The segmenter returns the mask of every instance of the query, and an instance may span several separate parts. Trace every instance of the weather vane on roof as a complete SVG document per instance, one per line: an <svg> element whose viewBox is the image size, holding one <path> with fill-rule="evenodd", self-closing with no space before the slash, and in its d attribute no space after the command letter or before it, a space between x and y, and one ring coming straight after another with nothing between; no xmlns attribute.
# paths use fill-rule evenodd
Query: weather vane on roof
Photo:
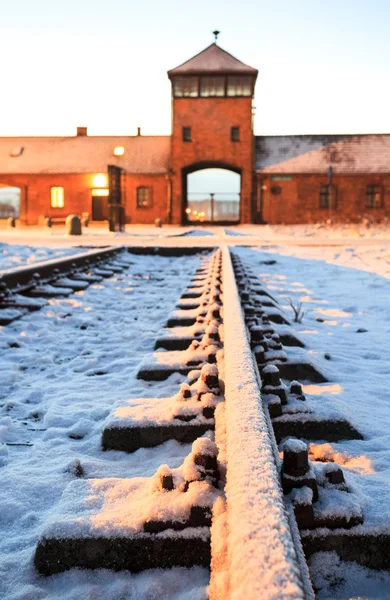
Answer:
<svg viewBox="0 0 390 600"><path fill-rule="evenodd" d="M220 31L219 30L215 30L211 33L213 33L215 38L215 42L217 42L219 34L220 34Z"/></svg>

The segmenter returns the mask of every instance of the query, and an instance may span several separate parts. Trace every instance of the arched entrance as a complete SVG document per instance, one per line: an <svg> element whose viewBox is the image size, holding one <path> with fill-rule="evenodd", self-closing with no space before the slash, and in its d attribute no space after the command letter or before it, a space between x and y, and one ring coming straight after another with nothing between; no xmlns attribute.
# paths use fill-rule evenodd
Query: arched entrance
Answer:
<svg viewBox="0 0 390 600"><path fill-rule="evenodd" d="M206 223L210 224L239 223L240 219L241 174L239 169L232 168L231 166L218 163L196 164L183 170L184 210L183 223Z"/></svg>
<svg viewBox="0 0 390 600"><path fill-rule="evenodd" d="M22 190L18 187L12 186L6 184L0 183L0 218L6 218L13 217L18 218L20 217L21 199Z"/></svg>

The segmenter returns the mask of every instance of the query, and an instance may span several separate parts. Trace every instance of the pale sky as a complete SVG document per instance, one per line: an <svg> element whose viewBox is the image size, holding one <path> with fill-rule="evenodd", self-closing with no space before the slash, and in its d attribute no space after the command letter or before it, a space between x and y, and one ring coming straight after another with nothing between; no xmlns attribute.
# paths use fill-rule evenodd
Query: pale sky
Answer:
<svg viewBox="0 0 390 600"><path fill-rule="evenodd" d="M196 0L151 0L141 3L129 0L0 0L0 45L1 67L0 105L0 135L74 135L76 126L87 126L90 134L135 134L138 125L144 134L170 134L170 85L166 73L213 42L212 29L221 29L219 44L242 61L259 69L255 101L255 134L332 133L371 133L390 132L390 0L239 0Z"/></svg>

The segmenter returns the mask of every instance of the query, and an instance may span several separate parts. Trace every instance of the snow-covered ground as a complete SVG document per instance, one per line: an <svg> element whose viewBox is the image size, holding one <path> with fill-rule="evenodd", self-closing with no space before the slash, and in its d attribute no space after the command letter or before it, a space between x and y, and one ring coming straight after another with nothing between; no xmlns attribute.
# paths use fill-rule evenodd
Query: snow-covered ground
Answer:
<svg viewBox="0 0 390 600"><path fill-rule="evenodd" d="M130 398L167 396L176 393L182 377L173 375L168 381L153 383L136 380L136 373L144 357L152 352L156 337L199 263L199 257L172 258L126 255L131 264L129 270L64 299L51 300L48 306L0 330L0 461L0 599L12 600L102 598L106 599L133 598L202 599L208 582L208 570L200 568L150 572L137 575L125 573L73 571L48 578L38 576L33 567L33 557L40 532L49 514L57 505L66 486L75 479L75 461L79 460L87 477L131 477L153 475L161 464L178 467L192 447L171 441L157 448L139 450L131 455L114 451L103 452L101 448L102 425L113 406Z"/></svg>
<svg viewBox="0 0 390 600"><path fill-rule="evenodd" d="M352 268L335 264L333 250L330 254L323 248L289 248L252 249L239 248L235 250L246 263L252 265L254 271L278 300L289 318L294 319L290 301L296 306L301 301L304 314L302 324L294 323L294 328L306 345L308 354L328 379L328 383L303 386L309 400L318 403L321 412L336 410L347 418L364 436L364 440L354 440L335 443L315 443L310 446L313 457L331 459L340 464L344 470L347 483L358 499L364 514L364 527L390 531L390 451L388 433L390 426L390 394L388 382L390 354L390 281L381 275ZM329 577L330 565L328 560L311 559L312 573L316 586L322 588L318 598L346 598L352 595L377 598L389 598L389 575L379 575L372 571L337 563L337 576ZM379 254L379 260L370 263L380 272L388 272ZM339 253L339 258L348 265L350 250L344 247ZM353 577L345 584L343 578L349 570ZM360 587L367 578L364 589L372 591L366 596ZM276 264L266 265L262 261L274 259ZM357 572L360 576L354 581Z"/></svg>
<svg viewBox="0 0 390 600"><path fill-rule="evenodd" d="M0 242L0 272L13 268L27 266L44 261L72 255L83 250L72 248L51 248L36 246L30 246Z"/></svg>
<svg viewBox="0 0 390 600"><path fill-rule="evenodd" d="M172 258L131 256L130 275L118 276L63 300L52 301L48 307L0 330L0 461L0 531L0 598L15 600L50 598L171 598L187 600L204 597L209 575L205 569L182 569L134 575L123 573L74 571L45 579L36 575L31 562L39 533L53 507L57 505L67 484L74 479L74 460L80 460L88 477L149 476L164 462L176 468L191 448L170 441L158 449L140 450L132 455L100 451L101 426L113 405L133 397L165 397L176 392L180 378L174 375L166 382L148 384L134 378L142 359L153 350L154 341L199 261L197 257ZM46 246L45 260L73 245L123 244L201 246L224 244L252 247L236 249L267 285L291 318L292 312L289 302L303 302L303 323L293 325L330 382L306 387L306 394L314 401L344 414L364 436L364 440L312 445L314 455L331 457L342 465L347 480L362 505L366 524L390 530L390 453L387 435L390 427L390 395L388 381L390 350L390 233L387 228L346 226L326 229L309 226L244 226L220 228L191 229L138 227L123 235L94 231L80 239L35 230L1 231L0 238L18 266L37 254L37 247ZM390 575L341 562L333 554L312 557L309 567L320 598L344 599L358 596L377 599L389 597ZM32 442L32 446L9 446L4 443ZM272 258L278 261L272 266L260 262Z"/></svg>

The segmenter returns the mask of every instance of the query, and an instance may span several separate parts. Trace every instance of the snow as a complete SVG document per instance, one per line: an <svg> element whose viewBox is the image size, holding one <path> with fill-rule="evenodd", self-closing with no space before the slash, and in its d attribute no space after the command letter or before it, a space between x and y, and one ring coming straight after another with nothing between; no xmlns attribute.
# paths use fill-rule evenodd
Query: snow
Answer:
<svg viewBox="0 0 390 600"><path fill-rule="evenodd" d="M390 283L387 279L379 275L331 264L319 259L301 258L303 253L310 257L313 249L298 249L299 258L277 254L274 249L264 250L235 249L241 257L254 267L256 273L277 298L286 312L291 309L285 302L290 296L294 302L302 301L303 296L309 294L312 301L301 324L294 324L294 328L308 347L303 350L319 370L325 372L333 386L329 389L329 384L303 385L308 404L317 414L344 417L363 434L365 440L352 440L329 444L337 460L337 456L344 453L352 459L365 465L368 459L374 472L368 475L357 473L355 467L349 478L353 490L357 495L364 510L366 527L390 526L390 511L385 500L390 491L388 433L390 422L389 406L390 394L385 384L390 356L389 344L390 324L390 314L388 306ZM316 322L318 310L323 310L324 300L334 316L330 322ZM272 266L261 264L265 257L272 258L278 261ZM361 328L367 329L366 333L356 333ZM330 355L330 360L325 360L325 354ZM312 452L316 445L311 443Z"/></svg>
<svg viewBox="0 0 390 600"><path fill-rule="evenodd" d="M55 258L70 256L81 251L74 248L57 248L37 247L14 244L9 244L4 242L0 242L0 272L16 267L27 266Z"/></svg>
<svg viewBox="0 0 390 600"><path fill-rule="evenodd" d="M307 356L329 379L329 383L303 385L303 391L307 399L305 403L317 414L331 418L337 414L346 419L363 434L364 440L352 440L333 443L310 443L309 448L310 458L326 461L333 460L342 467L350 494L337 490L331 492L338 495L337 503L328 494L321 497L318 506L333 515L337 509L350 510L350 515L357 515L363 512L364 522L358 529L375 533L390 530L390 511L388 503L390 483L388 431L390 424L388 376L390 333L390 314L388 302L390 288L387 252L382 245L384 239L374 246L358 246L351 252L352 246L325 246L317 239L317 246L289 246L253 249L235 249L245 263L250 265L288 314L289 309L288 298L295 304L302 301L306 313L301 324L293 323L294 330L305 343ZM361 568L358 581L364 580L364 572L368 578L372 573ZM377 593L371 597L386 598L380 584ZM316 577L320 577L321 563L316 563ZM264 260L276 260L274 265L265 265ZM332 598L348 597L332 592ZM369 588L368 583L362 583L362 590ZM316 321L320 314L325 320ZM361 593L357 585L354 593ZM351 262L351 253L356 255ZM340 589L349 589L347 584Z"/></svg>
<svg viewBox="0 0 390 600"><path fill-rule="evenodd" d="M264 367L263 372L266 374L279 373L279 370L276 365L266 365L268 366Z"/></svg>
<svg viewBox="0 0 390 600"><path fill-rule="evenodd" d="M390 581L390 573L383 571L377 571L357 565L357 563L341 561L336 552L320 552L313 555L309 561L310 571L314 587L317 589L316 598L320 600L355 598L378 600L385 600L389 597Z"/></svg>
<svg viewBox="0 0 390 600"><path fill-rule="evenodd" d="M225 327L225 381L227 472L226 495L227 501L229 593L229 598L288 598L296 600L304 597L303 584L299 574L296 550L292 539L282 496L274 453L270 440L267 421L263 410L242 314L227 248L224 248L224 288L225 296L224 315L230 326Z"/></svg>
<svg viewBox="0 0 390 600"><path fill-rule="evenodd" d="M172 470L175 483L175 489L168 491L161 489L160 478L161 470L149 478L112 478L77 480L68 485L60 501L52 512L44 527L43 538L79 539L84 537L93 538L130 538L143 533L144 523L150 521L173 521L183 523L189 519L191 506L212 507L218 492L211 484L205 481L192 481L184 493L183 486L187 474L198 475L195 469L188 466L194 456L188 455L182 467ZM192 535L191 530L177 535Z"/></svg>
<svg viewBox="0 0 390 600"><path fill-rule="evenodd" d="M196 396L191 399L179 401L178 394L169 398L149 399L142 398L128 401L128 405L122 406L118 406L108 418L105 423L105 428L131 428L143 426L155 427L162 426L180 426L183 422L175 418L175 416L192 415L191 424L212 423L209 419L205 419L202 414L203 403L199 403Z"/></svg>
<svg viewBox="0 0 390 600"><path fill-rule="evenodd" d="M283 451L298 453L299 452L305 452L307 449L307 445L302 441L298 439L292 438L287 439L283 444Z"/></svg>
<svg viewBox="0 0 390 600"><path fill-rule="evenodd" d="M66 486L74 480L75 463L78 459L88 479L151 477L164 462L171 470L180 466L191 447L170 441L157 448L139 450L132 455L100 450L101 429L112 408L125 405L130 400L173 398L185 378L174 373L167 381L148 383L135 378L143 358L150 357L155 341L199 261L198 257L168 258L130 255L130 276L125 272L66 299L52 299L41 311L30 314L0 330L0 469L1 536L0 596L12 600L43 598L117 597L205 598L209 572L203 569L176 569L133 576L127 573L74 571L46 579L38 578L32 568L32 558L40 532L52 510L57 506ZM305 314L302 324L292 323L293 332L307 344L304 352L330 378L328 383L303 385L307 407L317 415L345 417L364 435L364 439L329 443L325 441L309 444L309 458L324 461L332 460L342 466L351 495L363 511L365 521L358 530L390 531L390 453L388 442L390 394L387 382L390 347L390 310L388 305L390 269L390 231L384 226L347 226L330 227L234 226L226 233L211 227L214 237L171 237L175 230L133 229L123 236L91 230L81 242L100 244L137 243L135 234L143 234L142 245L202 245L202 241L253 247L234 249L249 263L289 317L293 317L289 297L295 303L302 301ZM257 448L253 457L245 455L253 429L261 433L260 442L265 444L266 426L258 415L259 409L255 401L249 427L234 447L238 457L227 455L240 487L232 501L237 503L237 511L229 514L223 509L217 515L220 525L215 541L222 554L219 575L222 590L226 582L226 559L238 569L234 589L241 589L261 573L272 583L274 568L249 570L258 553L251 554L251 526L255 534L256 548L266 546L266 536L259 539L256 525L265 513L254 514L248 502L269 482L266 494L274 490L275 480L265 481ZM311 573L319 598L361 596L388 598L389 573L378 573L339 560L335 554L328 557L310 560ZM1 234L12 261L3 253L1 269L23 264L45 244L44 261L64 250L80 253L79 240L64 237L59 231L48 232L23 230L23 237L17 230ZM250 381L244 371L237 373L232 372L236 390L226 432L217 428L223 404L216 406L216 438L232 437L232 427L243 427L247 413L240 414ZM220 537L234 521L228 540L237 544L226 558ZM191 334L206 327L197 326L162 330L169 336ZM227 361L227 374L241 356L238 345L240 339L234 336L234 356ZM263 536L282 528L285 521L268 520ZM267 562L274 549L274 538L263 553ZM237 334L234 324L230 320L225 328L230 336ZM271 453L265 453L265 459L272 463ZM273 325L279 333L286 326Z"/></svg>
<svg viewBox="0 0 390 600"><path fill-rule="evenodd" d="M149 383L137 379L136 375L144 357L152 352L156 337L199 263L197 255L178 258L124 255L123 259L130 264L129 269L69 297L52 299L40 311L23 316L20 320L0 329L0 417L1 421L0 468L0 527L2 534L0 541L0 597L9 600L73 598L86 597L119 598L133 593L144 599L149 594L170 598L204 599L209 576L206 569L179 569L135 575L105 571L90 573L76 570L46 579L37 576L32 565L33 555L44 524L59 503L64 490L74 479L75 460L79 460L87 479L151 477L162 463L177 469L192 447L171 441L157 448L141 449L130 455L116 451L102 452L101 433L105 419L114 406L130 397L139 398L173 396L185 378L174 374L166 381ZM158 593L159 585L166 586Z"/></svg>

